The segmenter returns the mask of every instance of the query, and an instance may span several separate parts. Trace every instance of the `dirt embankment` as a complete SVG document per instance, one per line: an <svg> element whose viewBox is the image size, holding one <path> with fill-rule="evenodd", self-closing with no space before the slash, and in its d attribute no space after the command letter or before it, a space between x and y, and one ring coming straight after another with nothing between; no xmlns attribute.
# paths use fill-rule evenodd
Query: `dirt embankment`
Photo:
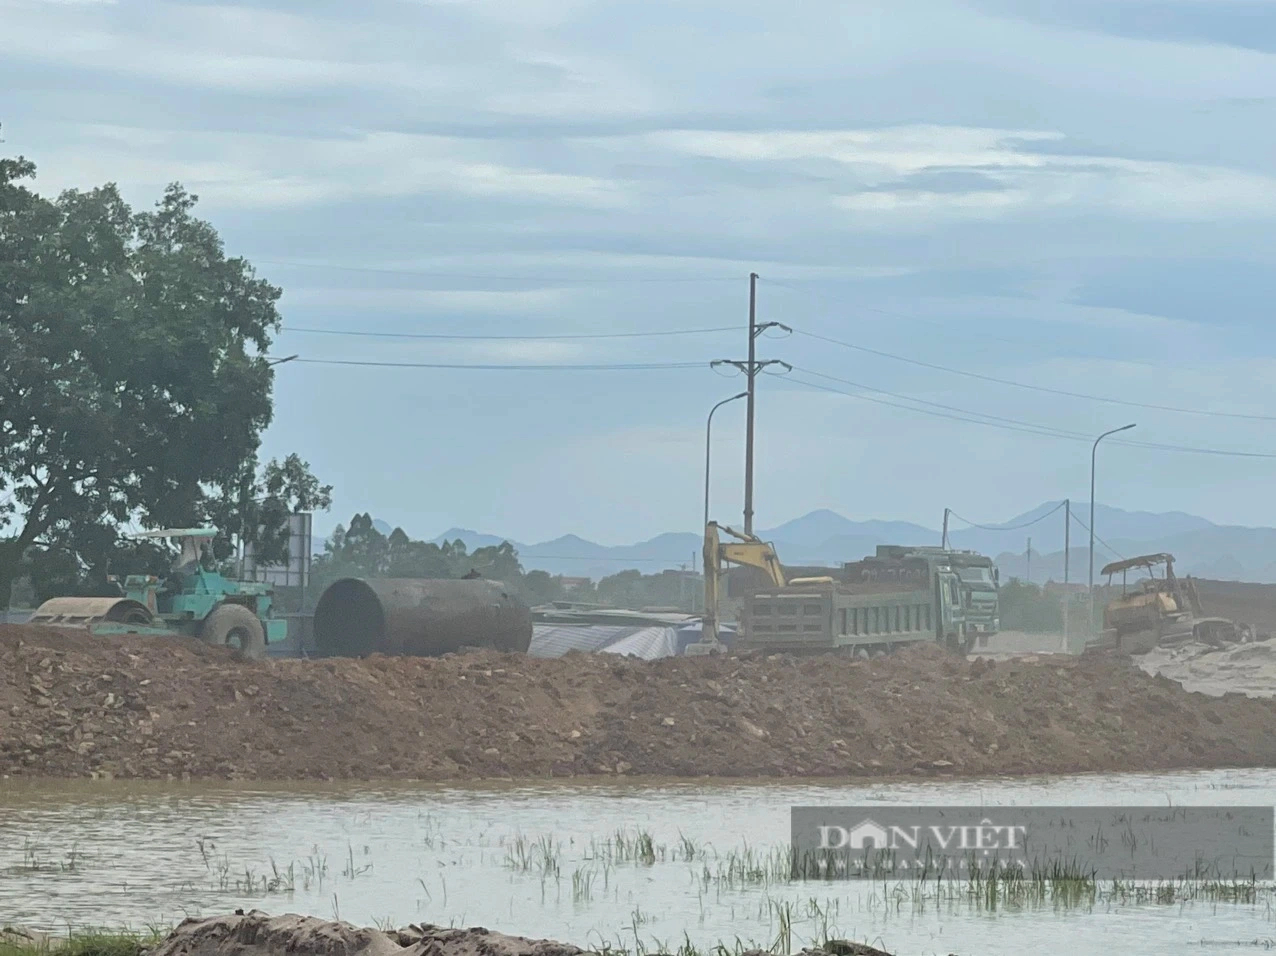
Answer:
<svg viewBox="0 0 1276 956"><path fill-rule="evenodd" d="M1250 624L1258 633L1276 635L1276 585L1194 579L1206 615L1224 617L1240 623Z"/></svg>
<svg viewBox="0 0 1276 956"><path fill-rule="evenodd" d="M347 923L294 915L269 916L256 910L247 914L237 911L236 915L183 921L169 936L148 952L146 956L585 956L589 952L571 944L508 935L479 927L463 929L416 925L397 930L359 928ZM878 948L846 940L832 940L820 949L804 949L799 956L891 956ZM772 956L762 950L745 951L741 956Z"/></svg>
<svg viewBox="0 0 1276 956"><path fill-rule="evenodd" d="M929 645L866 663L845 658L679 659L645 662L606 655L573 655L556 661L487 653L440 658L246 662L190 641L95 637L52 629L0 626L0 774L158 778L347 779L399 778L433 780L618 774L761 777L1012 774L1276 765L1276 701L1195 695L1120 658L1037 658L966 662Z"/></svg>

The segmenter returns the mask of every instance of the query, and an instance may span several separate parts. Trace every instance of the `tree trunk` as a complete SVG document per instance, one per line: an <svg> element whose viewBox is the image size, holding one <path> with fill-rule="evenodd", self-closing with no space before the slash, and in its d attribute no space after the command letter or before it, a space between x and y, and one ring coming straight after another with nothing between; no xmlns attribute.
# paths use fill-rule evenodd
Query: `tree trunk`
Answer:
<svg viewBox="0 0 1276 956"><path fill-rule="evenodd" d="M22 554L25 549L18 538L0 540L0 611L7 610L10 605L12 587L19 574Z"/></svg>
<svg viewBox="0 0 1276 956"><path fill-rule="evenodd" d="M28 520L17 537L0 539L0 610L9 610L13 584L19 577L23 556L36 539L45 529L41 524Z"/></svg>

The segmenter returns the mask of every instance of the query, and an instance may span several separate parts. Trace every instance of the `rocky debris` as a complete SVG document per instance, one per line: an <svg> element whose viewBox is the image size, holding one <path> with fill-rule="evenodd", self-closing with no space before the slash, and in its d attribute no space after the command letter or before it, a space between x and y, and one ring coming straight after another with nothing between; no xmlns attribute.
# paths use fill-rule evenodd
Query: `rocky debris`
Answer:
<svg viewBox="0 0 1276 956"><path fill-rule="evenodd" d="M590 775L685 777L935 777L1276 765L1276 702L1229 694L1211 699L1141 670L1127 658L1109 655L966 661L928 644L868 662L841 657L680 658L652 661L575 653L554 661L488 651L442 657L243 661L194 641L133 636L96 637L66 629L0 625L0 775L182 779L419 779L540 778Z"/></svg>
<svg viewBox="0 0 1276 956"><path fill-rule="evenodd" d="M479 927L460 929L421 924L386 932L318 918L288 914L273 917L259 911L237 911L235 915L183 921L168 937L148 952L147 956L580 956L588 951L569 944L509 935ZM824 949L804 949L799 956L891 956L880 949L839 939L828 943ZM741 956L774 956L767 951L746 952Z"/></svg>
<svg viewBox="0 0 1276 956"><path fill-rule="evenodd" d="M148 952L148 956L304 956L403 956L404 945L379 930L355 927L347 923L291 914L271 917L259 911L244 913L238 910L235 915L185 920L164 940Z"/></svg>

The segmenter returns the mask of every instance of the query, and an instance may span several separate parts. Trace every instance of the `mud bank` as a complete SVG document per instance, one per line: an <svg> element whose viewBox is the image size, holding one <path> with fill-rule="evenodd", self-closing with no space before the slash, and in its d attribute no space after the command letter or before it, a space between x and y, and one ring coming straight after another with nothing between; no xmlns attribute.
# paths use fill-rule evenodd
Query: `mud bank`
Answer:
<svg viewBox="0 0 1276 956"><path fill-rule="evenodd" d="M243 661L190 641L95 637L52 629L0 626L0 773L12 776L252 779L416 779L434 781L617 775L676 777L793 777L972 776L1276 765L1276 701L1203 696L1117 657L1026 657L1009 661L964 661L931 646L864 663L846 658L676 659L647 662L601 655L545 660L489 652L432 659L393 658Z"/></svg>
<svg viewBox="0 0 1276 956"><path fill-rule="evenodd" d="M1189 690L1212 696L1221 696L1228 693L1242 693L1252 697L1276 697L1276 640L1269 640L1219 647L1195 643L1173 648L1159 647L1136 659L1137 665L1148 673L1164 675Z"/></svg>
<svg viewBox="0 0 1276 956"><path fill-rule="evenodd" d="M456 929L422 924L389 931L355 927L350 924L294 915L270 916L256 911L246 914L184 921L170 936L148 952L146 956L581 956L589 951L570 944L512 936L482 928ZM882 950L862 944L842 940L829 942L824 949L802 951L802 956L891 956ZM740 956L764 956L761 950L744 953Z"/></svg>

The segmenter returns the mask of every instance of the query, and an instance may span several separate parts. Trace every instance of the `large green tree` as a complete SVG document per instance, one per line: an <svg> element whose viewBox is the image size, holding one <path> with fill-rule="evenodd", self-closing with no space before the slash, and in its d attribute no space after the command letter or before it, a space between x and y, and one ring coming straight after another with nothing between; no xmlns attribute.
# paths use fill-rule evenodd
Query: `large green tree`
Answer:
<svg viewBox="0 0 1276 956"><path fill-rule="evenodd" d="M152 210L134 212L112 185L45 198L30 188L35 166L22 158L0 160L0 537L0 606L6 603L21 560L39 547L102 554L117 548L120 528L130 523L156 528L227 517L226 502L243 502L245 485L254 492L274 484L273 500L324 499L326 490L294 474L304 462L289 460L258 474L255 459L261 433L271 420L273 371L266 354L281 321L276 306L281 290L258 277L245 259L227 256L215 228L193 215L196 197L172 184ZM245 531L261 523L240 511Z"/></svg>

